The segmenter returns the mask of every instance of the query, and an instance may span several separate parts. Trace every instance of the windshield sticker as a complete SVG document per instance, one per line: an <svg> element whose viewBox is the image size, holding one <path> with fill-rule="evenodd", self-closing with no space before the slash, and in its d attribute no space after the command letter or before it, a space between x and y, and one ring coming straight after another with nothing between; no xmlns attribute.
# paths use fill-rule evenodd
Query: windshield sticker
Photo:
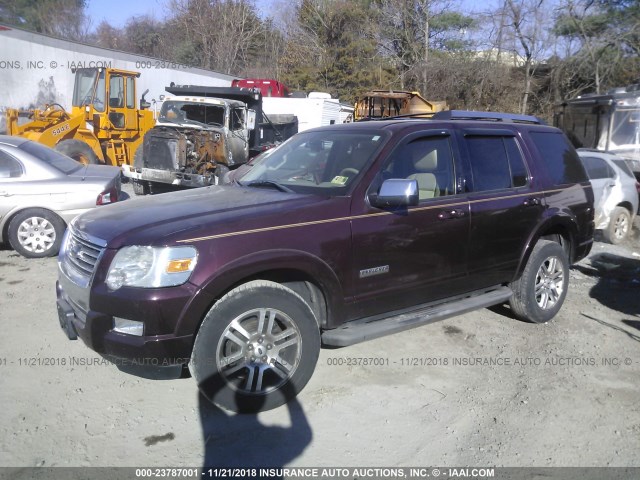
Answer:
<svg viewBox="0 0 640 480"><path fill-rule="evenodd" d="M381 138L379 137L381 136L377 135L373 137L372 140L372 141L376 142Z"/></svg>
<svg viewBox="0 0 640 480"><path fill-rule="evenodd" d="M344 185L347 183L348 179L348 177L342 176L335 176L331 181L332 184Z"/></svg>

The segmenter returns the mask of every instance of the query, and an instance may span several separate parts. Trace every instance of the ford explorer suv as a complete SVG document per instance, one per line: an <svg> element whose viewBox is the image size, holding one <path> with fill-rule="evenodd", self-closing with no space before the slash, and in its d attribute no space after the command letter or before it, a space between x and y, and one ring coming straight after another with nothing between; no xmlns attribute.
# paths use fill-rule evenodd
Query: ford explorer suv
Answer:
<svg viewBox="0 0 640 480"><path fill-rule="evenodd" d="M587 256L592 246L594 229L593 192L580 160L563 133L533 117L485 112L445 111L429 119L395 119L328 126L299 133L257 161L233 171L228 184L148 197L109 206L81 215L70 225L60 253L57 304L60 323L70 340L80 337L88 347L116 363L187 367L204 395L216 405L237 412L255 412L280 406L300 392L313 374L321 345L342 347L496 304L507 304L516 318L537 323L549 322L559 311L568 291L569 265Z"/></svg>

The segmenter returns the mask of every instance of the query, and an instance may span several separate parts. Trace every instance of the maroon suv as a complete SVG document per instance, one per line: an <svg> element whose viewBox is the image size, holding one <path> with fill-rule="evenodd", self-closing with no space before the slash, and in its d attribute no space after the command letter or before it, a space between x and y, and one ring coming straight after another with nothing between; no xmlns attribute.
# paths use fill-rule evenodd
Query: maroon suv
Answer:
<svg viewBox="0 0 640 480"><path fill-rule="evenodd" d="M274 408L299 393L312 375L321 345L345 346L483 307L508 302L516 317L538 323L547 322L559 311L568 290L569 264L587 256L593 242L593 191L575 151L560 131L542 124L535 117L456 111L437 114L433 119L373 121L323 127L298 134L257 161L234 172L230 184L142 198L91 211L77 218L69 228L59 257L58 306L60 321L69 338L81 337L88 347L115 361L160 365L187 365L203 393L216 404L234 411L254 411Z"/></svg>

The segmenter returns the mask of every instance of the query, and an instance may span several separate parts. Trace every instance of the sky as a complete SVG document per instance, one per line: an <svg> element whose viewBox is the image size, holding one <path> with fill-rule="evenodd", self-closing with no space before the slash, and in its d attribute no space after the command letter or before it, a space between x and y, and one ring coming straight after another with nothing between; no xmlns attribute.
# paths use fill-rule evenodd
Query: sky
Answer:
<svg viewBox="0 0 640 480"><path fill-rule="evenodd" d="M124 26L130 17L135 16L148 15L158 20L162 20L165 14L166 6L169 0L88 0L87 5L87 13L91 20L91 29L95 29L100 24L102 20L106 20L113 26L119 28ZM460 5L470 9L475 9L479 7L485 7L494 2L491 0L454 0L450 2L452 6ZM255 0L256 5L265 13L269 13L270 7L273 2L278 0Z"/></svg>

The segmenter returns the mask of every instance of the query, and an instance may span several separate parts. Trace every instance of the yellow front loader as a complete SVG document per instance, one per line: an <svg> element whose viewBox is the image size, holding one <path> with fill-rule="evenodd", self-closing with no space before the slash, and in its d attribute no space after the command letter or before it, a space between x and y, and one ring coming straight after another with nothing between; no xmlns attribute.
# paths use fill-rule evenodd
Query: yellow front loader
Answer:
<svg viewBox="0 0 640 480"><path fill-rule="evenodd" d="M152 128L155 123L154 115L144 97L147 92L143 93L138 106L136 100L136 79L141 73L107 68L82 68L75 70L75 82L71 113L58 104L47 105L41 110L20 111L15 109L7 109L6 114L7 134L19 136L44 144L83 163L104 163L112 165L132 164L135 151L142 142L144 133ZM19 120L28 116L28 120L25 124Z"/></svg>

